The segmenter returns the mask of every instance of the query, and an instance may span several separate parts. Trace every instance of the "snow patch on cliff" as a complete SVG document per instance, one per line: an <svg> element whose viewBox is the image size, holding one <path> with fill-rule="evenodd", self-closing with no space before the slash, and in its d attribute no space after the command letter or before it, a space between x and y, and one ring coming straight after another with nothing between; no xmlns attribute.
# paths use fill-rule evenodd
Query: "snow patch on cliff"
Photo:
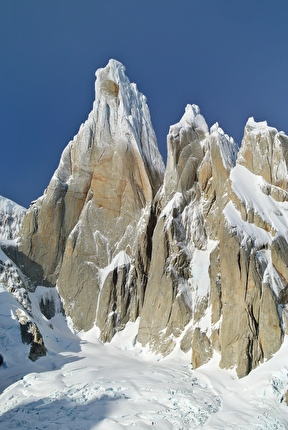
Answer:
<svg viewBox="0 0 288 430"><path fill-rule="evenodd" d="M261 228L258 227L254 224L243 220L239 211L235 207L231 201L229 201L224 210L224 214L228 222L232 229L236 229L238 235L243 239L244 244L248 239L252 239L254 242L256 247L260 247L268 243L271 243L271 239L270 234Z"/></svg>
<svg viewBox="0 0 288 430"><path fill-rule="evenodd" d="M114 257L109 265L102 269L99 269L99 271L100 288L102 287L105 280L109 273L112 272L116 269L130 264L131 263L131 259L130 258L125 251L122 250Z"/></svg>
<svg viewBox="0 0 288 430"><path fill-rule="evenodd" d="M232 189L244 204L248 211L251 210L256 214L257 214L275 230L285 237L288 237L288 202L279 202L274 200L271 195L267 195L261 191L270 185L261 177L252 173L245 167L241 165L237 165L232 169L230 177L232 182Z"/></svg>

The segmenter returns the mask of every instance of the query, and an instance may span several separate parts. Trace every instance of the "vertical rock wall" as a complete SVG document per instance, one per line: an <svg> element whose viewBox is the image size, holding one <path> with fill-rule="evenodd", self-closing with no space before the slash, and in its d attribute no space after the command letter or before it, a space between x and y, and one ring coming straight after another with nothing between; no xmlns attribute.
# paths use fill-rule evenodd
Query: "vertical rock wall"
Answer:
<svg viewBox="0 0 288 430"><path fill-rule="evenodd" d="M247 124L243 141L238 157L236 144L216 125L209 131L197 107L187 106L185 114L178 124L170 128L168 139L168 159L164 182L155 202L159 215L153 238L153 252L138 337L143 344L149 344L152 349L165 355L173 349L178 341L183 350L187 351L187 338L192 346L192 363L195 368L209 361L215 349L221 353L220 366L225 368L236 367L238 376L244 376L265 359L269 359L281 346L287 317L287 306L280 302L287 284L287 208L287 136L263 124L250 119Z"/></svg>
<svg viewBox="0 0 288 430"><path fill-rule="evenodd" d="M148 268L147 251L143 245L150 240L147 236L150 228L152 200L162 181L164 166L158 149L145 98L127 78L123 64L111 59L106 67L97 71L96 96L92 112L73 140L64 150L58 167L44 195L31 206L24 220L19 240L19 252L28 274L35 284L57 286L63 299L66 313L71 316L77 328L87 330L96 322L101 329L103 341L111 339L117 327L122 328L129 318L137 319L143 300Z"/></svg>

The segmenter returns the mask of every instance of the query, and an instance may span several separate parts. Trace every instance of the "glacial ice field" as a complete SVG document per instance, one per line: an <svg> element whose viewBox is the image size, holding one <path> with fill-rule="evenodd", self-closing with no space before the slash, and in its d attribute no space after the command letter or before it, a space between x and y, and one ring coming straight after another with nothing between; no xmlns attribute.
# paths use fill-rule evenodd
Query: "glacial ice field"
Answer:
<svg viewBox="0 0 288 430"><path fill-rule="evenodd" d="M48 354L33 363L27 358L29 347L21 342L19 324L13 315L20 303L2 286L0 290L0 344L4 362L0 369L0 429L37 429L86 430L90 429L107 430L136 428L141 429L198 429L257 430L288 429L288 407L285 402L285 394L288 387L288 339L286 338L280 350L269 360L242 379L238 379L234 370L223 370L219 368L217 355L207 364L194 371L190 364L190 353L184 354L178 348L166 358L153 354L138 344L136 335L138 322L128 324L124 331L117 333L110 344L102 344L98 339L98 333L96 327L85 333L73 334L63 315L59 313L49 321L37 310L37 292L30 295L35 319L44 339Z"/></svg>

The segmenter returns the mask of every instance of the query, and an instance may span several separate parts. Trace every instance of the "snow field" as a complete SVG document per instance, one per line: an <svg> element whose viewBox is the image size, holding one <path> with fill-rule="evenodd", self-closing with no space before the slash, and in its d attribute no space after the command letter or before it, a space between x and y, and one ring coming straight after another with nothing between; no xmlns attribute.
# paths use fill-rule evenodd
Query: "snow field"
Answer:
<svg viewBox="0 0 288 430"><path fill-rule="evenodd" d="M2 395L1 401L3 413L1 419L6 428L41 429L51 428L88 429L93 428L102 429L134 427L144 429L154 427L161 429L184 429L203 425L211 415L219 410L222 401L215 393L200 384L196 377L191 378L189 365L182 365L168 369L160 363L143 362L133 354L120 352L108 346L83 344L83 349L76 362L65 364L60 370L29 374L9 388Z"/></svg>
<svg viewBox="0 0 288 430"><path fill-rule="evenodd" d="M96 327L86 333L75 334L71 332L63 315L59 313L49 321L40 313L39 300L49 294L43 286L29 294L34 320L42 334L48 354L32 363L28 358L29 345L22 345L18 321L14 317L17 308L25 310L3 285L0 290L0 351L4 358L4 366L0 366L0 424L0 430L20 428L24 430L60 429L67 430L106 430L134 428L141 429L174 430L203 429L208 430L255 430L288 429L288 407L284 400L288 385L288 338L274 357L257 368L246 377L239 380L234 370L223 370L218 367L219 357L216 353L210 362L196 370L191 369L189 353L185 354L176 348L168 357L162 358L137 343L138 322L127 324L126 329L116 334L110 344L102 344L98 339L98 331ZM4 342L8 335L9 342Z"/></svg>
<svg viewBox="0 0 288 430"><path fill-rule="evenodd" d="M68 429L118 429L134 427L141 429L224 429L243 429L248 430L277 429L284 430L288 428L287 419L288 408L281 399L287 387L288 377L287 354L288 344L287 339L279 352L269 361L265 363L245 378L238 380L234 370L222 370L217 367L219 357L215 356L212 362L195 371L190 368L189 355L174 351L173 356L162 359L134 342L138 324L128 324L127 329L117 335L110 344L104 345L97 341L97 330L93 329L89 332L80 334L81 340L75 336L72 344L65 341L66 351L58 354L51 354L38 360L38 371L31 371L34 365L30 365L31 370L20 380L7 388L0 397L0 429ZM58 316L58 324L64 324L64 318ZM79 351L74 351L78 341ZM7 369L1 369L1 376Z"/></svg>

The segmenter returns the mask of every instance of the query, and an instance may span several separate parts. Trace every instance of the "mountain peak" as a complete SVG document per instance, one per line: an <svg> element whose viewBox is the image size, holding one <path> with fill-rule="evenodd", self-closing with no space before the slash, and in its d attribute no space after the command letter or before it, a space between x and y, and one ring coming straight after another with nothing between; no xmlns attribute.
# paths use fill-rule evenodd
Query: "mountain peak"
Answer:
<svg viewBox="0 0 288 430"><path fill-rule="evenodd" d="M198 106L194 104L187 104L185 108L185 111L182 117L179 122L174 125L170 126L169 134L171 134L175 136L178 134L180 129L188 129L192 127L195 129L201 130L202 133L208 133L208 127L206 122L203 116L201 115L199 106Z"/></svg>
<svg viewBox="0 0 288 430"><path fill-rule="evenodd" d="M96 72L96 96L92 112L75 137L64 150L59 165L44 195L31 205L24 218L19 236L18 262L30 280L30 290L43 286L57 287L63 301L66 314L71 317L76 329L87 331L96 324L102 341L110 341L116 332L123 329L128 321L134 321L140 316L138 341L167 356L177 345L184 351L191 350L193 367L198 367L210 360L216 350L221 355L220 366L224 368L236 367L238 376L244 376L264 360L269 358L280 348L287 325L286 286L288 261L287 225L288 199L288 137L263 122L257 124L252 118L248 120L239 153L236 143L216 124L209 129L197 105L188 104L179 122L171 126L167 138L168 157L165 173L145 97L126 76L124 65L111 59L106 66Z"/></svg>
<svg viewBox="0 0 288 430"><path fill-rule="evenodd" d="M119 92L119 85L125 85L125 83L129 85L130 83L128 79L125 74L125 68L122 63L116 60L110 59L106 67L98 69L95 74L96 76L95 90L96 96L96 100L99 100L103 95L106 97L117 97Z"/></svg>

